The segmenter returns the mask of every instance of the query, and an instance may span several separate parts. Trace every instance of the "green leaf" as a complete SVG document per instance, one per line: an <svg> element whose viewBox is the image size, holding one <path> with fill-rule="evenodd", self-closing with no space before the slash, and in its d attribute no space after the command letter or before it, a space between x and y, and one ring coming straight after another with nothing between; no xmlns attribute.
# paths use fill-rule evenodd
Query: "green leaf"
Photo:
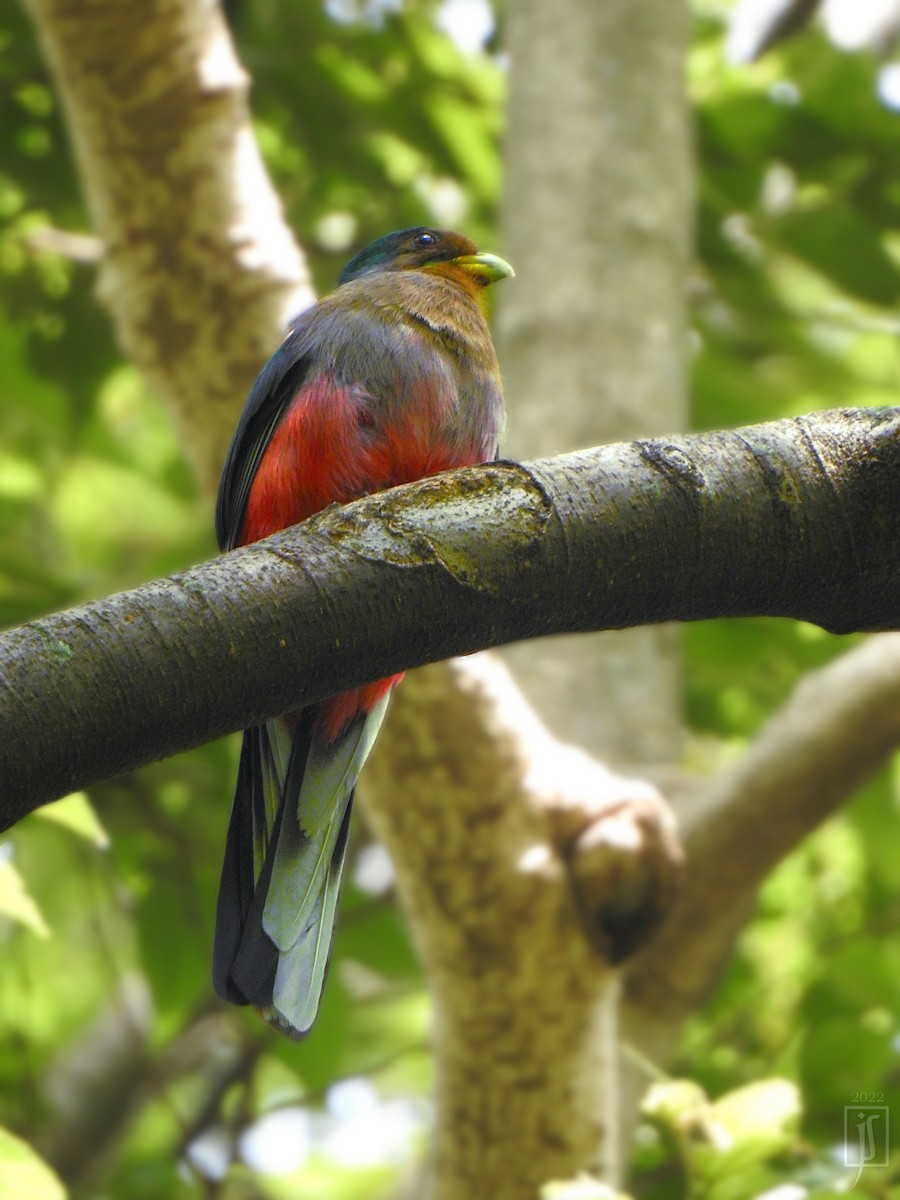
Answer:
<svg viewBox="0 0 900 1200"><path fill-rule="evenodd" d="M49 930L37 904L27 892L22 877L11 862L0 860L0 917L5 917L26 926L39 936L43 938L49 937Z"/></svg>
<svg viewBox="0 0 900 1200"><path fill-rule="evenodd" d="M810 1101L820 1112L834 1112L851 1102L853 1094L862 1091L883 1092L897 1058L892 1046L893 1032L891 1028L881 1029L867 1026L858 1012L850 1016L831 1016L806 1026L800 1052L801 1079Z"/></svg>
<svg viewBox="0 0 900 1200"><path fill-rule="evenodd" d="M796 1084L784 1079L768 1079L732 1091L715 1102L712 1107L712 1118L736 1141L757 1140L761 1142L768 1141L778 1144L784 1139L786 1131L794 1124L801 1114L800 1096Z"/></svg>
<svg viewBox="0 0 900 1200"><path fill-rule="evenodd" d="M781 219L773 229L773 235L786 250L811 266L845 292L870 303L894 307L900 294L900 273L882 243L879 233L849 208L832 201L822 206L794 212ZM847 252L848 245L853 247L852 253Z"/></svg>
<svg viewBox="0 0 900 1200"><path fill-rule="evenodd" d="M35 810L34 816L60 825L81 837L100 849L107 849L111 841L84 792L77 792L69 795L53 803Z"/></svg>
<svg viewBox="0 0 900 1200"><path fill-rule="evenodd" d="M500 181L500 166L496 146L479 115L478 110L458 97L444 94L433 96L426 101L424 108L434 128L460 172L479 195L490 203L498 196Z"/></svg>
<svg viewBox="0 0 900 1200"><path fill-rule="evenodd" d="M586 1174L583 1174L574 1179L565 1181L552 1181L541 1187L540 1200L629 1200L625 1195L606 1184Z"/></svg>
<svg viewBox="0 0 900 1200"><path fill-rule="evenodd" d="M711 1185L710 1195L720 1200L729 1200L764 1190L769 1179L763 1165L775 1156L788 1150L796 1138L796 1125L801 1112L799 1091L793 1083L782 1078L757 1082L730 1092L712 1105L704 1125L709 1142L692 1146L689 1152L693 1173ZM751 1189L750 1178L758 1180Z"/></svg>
<svg viewBox="0 0 900 1200"><path fill-rule="evenodd" d="M708 1109L708 1101L705 1093L699 1084L687 1079L680 1079L655 1083L651 1085L641 1106L643 1113L674 1129L686 1123L700 1118Z"/></svg>
<svg viewBox="0 0 900 1200"><path fill-rule="evenodd" d="M0 1194L6 1200L65 1200L66 1191L56 1175L37 1155L28 1144L5 1129L0 1128Z"/></svg>

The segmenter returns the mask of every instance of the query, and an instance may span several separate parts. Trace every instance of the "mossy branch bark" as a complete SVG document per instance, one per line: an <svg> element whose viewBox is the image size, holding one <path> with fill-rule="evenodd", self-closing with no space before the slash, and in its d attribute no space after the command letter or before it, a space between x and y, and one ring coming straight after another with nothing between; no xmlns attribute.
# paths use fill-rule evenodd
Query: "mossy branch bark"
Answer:
<svg viewBox="0 0 900 1200"><path fill-rule="evenodd" d="M59 794L392 672L510 641L547 634L629 627L652 622L754 614L796 617L838 632L894 628L900 618L900 409L826 413L720 433L620 444L524 465L502 463L456 472L327 510L304 524L178 575L20 627L0 637L0 820L6 825Z"/></svg>

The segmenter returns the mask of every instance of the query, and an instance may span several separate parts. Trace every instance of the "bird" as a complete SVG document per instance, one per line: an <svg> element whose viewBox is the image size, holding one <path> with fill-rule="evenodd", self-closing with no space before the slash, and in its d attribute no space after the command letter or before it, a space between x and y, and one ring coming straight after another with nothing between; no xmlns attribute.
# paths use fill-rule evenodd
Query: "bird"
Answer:
<svg viewBox="0 0 900 1200"><path fill-rule="evenodd" d="M296 317L251 390L227 454L216 503L216 534L221 551L254 542L306 519L326 507L451 469L496 459L504 419L503 384L487 321L487 287L515 273L503 258L478 251L471 239L451 230L420 226L387 234L360 250L341 271L336 289ZM403 676L393 675L244 730L217 905L213 957L213 988L227 1002L254 1006L267 1022L292 1038L304 1037L315 1021L329 963L356 781L382 724L391 691Z"/></svg>

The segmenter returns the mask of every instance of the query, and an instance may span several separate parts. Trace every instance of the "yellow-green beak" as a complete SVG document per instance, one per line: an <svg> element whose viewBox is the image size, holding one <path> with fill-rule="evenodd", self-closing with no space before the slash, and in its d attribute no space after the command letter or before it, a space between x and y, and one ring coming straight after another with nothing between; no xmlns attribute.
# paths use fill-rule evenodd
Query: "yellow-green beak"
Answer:
<svg viewBox="0 0 900 1200"><path fill-rule="evenodd" d="M461 268L474 277L485 284L494 283L502 279L514 277L515 273L511 265L499 256L487 253L480 253L473 255L467 255L451 260L452 264Z"/></svg>

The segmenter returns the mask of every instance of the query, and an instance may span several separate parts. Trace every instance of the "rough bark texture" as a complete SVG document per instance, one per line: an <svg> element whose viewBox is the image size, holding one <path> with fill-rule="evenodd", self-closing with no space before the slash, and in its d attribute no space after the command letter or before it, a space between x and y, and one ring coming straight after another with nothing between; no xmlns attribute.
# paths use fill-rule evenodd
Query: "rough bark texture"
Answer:
<svg viewBox="0 0 900 1200"><path fill-rule="evenodd" d="M247 102L248 80L235 55L220 6L213 0L23 0L37 26L64 105L89 210L103 248L97 295L113 317L122 347L145 374L175 416L204 486L214 488L243 397L274 345L280 324L313 299L305 264L282 217L280 202L267 177L252 132Z"/></svg>
<svg viewBox="0 0 900 1200"><path fill-rule="evenodd" d="M692 193L689 115L683 80L690 15L687 5L660 0L610 3L522 0L506 9L505 30L511 57L508 133L505 148L504 250L517 269L516 286L498 300L498 343L510 400L509 453L517 458L543 455L601 442L655 435L684 428L687 408L684 365L685 279L689 255ZM676 631L657 627L513 650L507 656L532 701L556 733L620 763L659 764L677 760L681 738L680 679Z"/></svg>
<svg viewBox="0 0 900 1200"><path fill-rule="evenodd" d="M790 615L839 631L893 628L900 620L900 409L813 415L735 431L616 445L527 465L499 464L459 471L325 511L303 524L164 581L30 623L0 637L0 791L10 822L44 799L400 669L520 638L725 615Z"/></svg>
<svg viewBox="0 0 900 1200"><path fill-rule="evenodd" d="M417 707L403 706L394 725L395 746L390 758L375 751L364 789L392 790L395 804L370 808L376 830L396 857L400 890L436 996L437 1120L425 1193L431 1200L481 1196L510 1200L537 1196L540 1185L590 1168L604 1174L603 1098L608 1086L599 1006L613 970L614 947L646 932L646 916L668 908L680 861L660 798L605 771L581 752L557 744L533 715L498 659L484 655L431 667L420 673ZM629 904L620 903L636 859L642 864Z"/></svg>

